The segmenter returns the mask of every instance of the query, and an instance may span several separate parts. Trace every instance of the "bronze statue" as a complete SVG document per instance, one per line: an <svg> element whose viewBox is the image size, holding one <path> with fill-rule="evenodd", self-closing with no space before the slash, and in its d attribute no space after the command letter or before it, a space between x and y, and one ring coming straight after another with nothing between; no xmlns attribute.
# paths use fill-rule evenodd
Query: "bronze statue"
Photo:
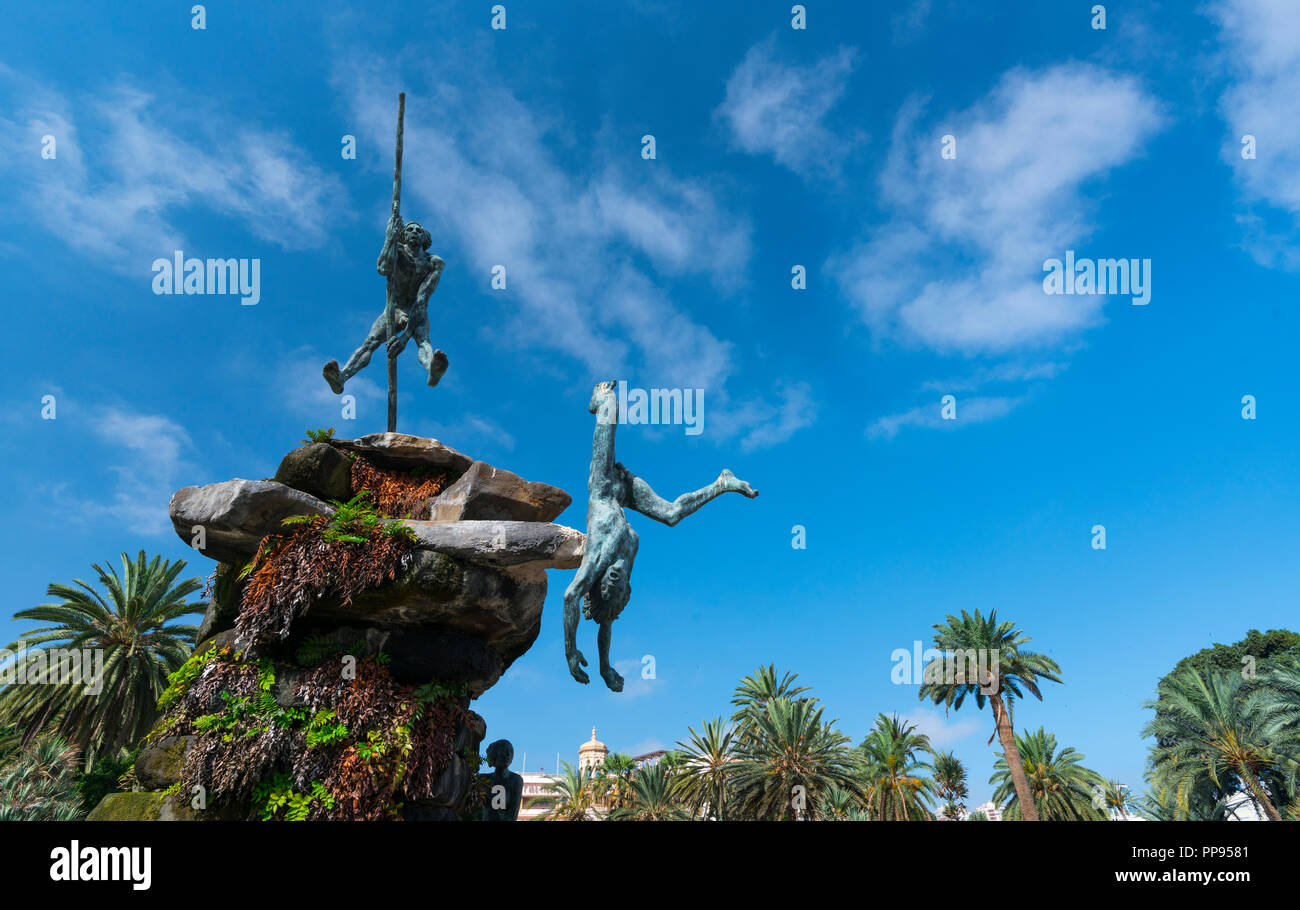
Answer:
<svg viewBox="0 0 1300 910"><path fill-rule="evenodd" d="M432 236L417 222L403 223L400 214L401 174L403 146L404 92L399 98L399 108L392 208L384 243L377 262L377 272L387 278L386 306L384 311L375 321L366 337L341 369L334 359L323 368L323 376L336 394L342 394L347 380L370 363L372 353L385 343L388 361L388 432L396 430L396 359L411 338L417 342L419 363L427 370L427 385L436 386L448 367L448 360L443 351L434 349L429 340L428 300L436 289L445 264L441 258L428 252Z"/></svg>
<svg viewBox="0 0 1300 910"><path fill-rule="evenodd" d="M588 663L575 644L581 602L582 615L597 622L600 674L610 690L622 691L624 680L609 663L611 625L631 598L630 576L638 547L638 537L628 522L622 509L629 508L672 527L724 492L738 492L751 499L759 493L725 469L712 484L668 502L657 495L646 482L615 461L615 432L619 417L616 381L597 383L587 409L597 416L589 478L589 497L585 546L580 566L564 597L565 656L572 676L582 684L590 681L582 667Z"/></svg>
<svg viewBox="0 0 1300 910"><path fill-rule="evenodd" d="M523 782L522 776L508 770L514 755L513 745L507 740L501 739L490 744L486 751L486 759L494 769L492 773L484 776L487 792L482 818L486 821L516 821L521 807Z"/></svg>

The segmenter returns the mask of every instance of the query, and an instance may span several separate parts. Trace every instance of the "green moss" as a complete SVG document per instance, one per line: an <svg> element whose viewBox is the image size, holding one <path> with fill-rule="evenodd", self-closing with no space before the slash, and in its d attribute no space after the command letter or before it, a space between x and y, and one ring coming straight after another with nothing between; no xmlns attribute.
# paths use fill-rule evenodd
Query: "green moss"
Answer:
<svg viewBox="0 0 1300 910"><path fill-rule="evenodd" d="M430 571L430 580L438 592L448 597L452 597L459 593L463 586L464 569L457 559L442 553L435 553Z"/></svg>
<svg viewBox="0 0 1300 910"><path fill-rule="evenodd" d="M157 821L162 812L164 798L161 793L142 792L110 793L87 815L87 821Z"/></svg>

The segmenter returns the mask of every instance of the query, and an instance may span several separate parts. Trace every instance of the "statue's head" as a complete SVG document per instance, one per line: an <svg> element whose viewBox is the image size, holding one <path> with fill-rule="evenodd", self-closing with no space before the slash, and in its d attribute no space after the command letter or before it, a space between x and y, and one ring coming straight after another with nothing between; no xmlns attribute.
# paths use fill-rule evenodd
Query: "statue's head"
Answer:
<svg viewBox="0 0 1300 910"><path fill-rule="evenodd" d="M409 247L420 250L427 250L431 245L431 235L416 220L406 223L403 235L403 244Z"/></svg>
<svg viewBox="0 0 1300 910"><path fill-rule="evenodd" d="M508 740L500 739L487 746L486 755L487 763L498 771L503 773L507 770L513 759L514 752L512 744Z"/></svg>
<svg viewBox="0 0 1300 910"><path fill-rule="evenodd" d="M617 379L598 383L594 388L589 403L589 412L593 414L597 413L600 404L605 398L616 396L617 383Z"/></svg>

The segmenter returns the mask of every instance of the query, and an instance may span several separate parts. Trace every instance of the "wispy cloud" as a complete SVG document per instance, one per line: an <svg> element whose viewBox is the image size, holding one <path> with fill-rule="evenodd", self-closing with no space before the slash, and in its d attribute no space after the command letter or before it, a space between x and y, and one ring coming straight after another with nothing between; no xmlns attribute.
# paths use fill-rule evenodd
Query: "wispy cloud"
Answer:
<svg viewBox="0 0 1300 910"><path fill-rule="evenodd" d="M1007 415L1026 400L1027 396L1014 397L1002 396L987 396L961 399L957 402L957 416L953 419L943 419L940 400L936 399L933 403L919 406L900 413L879 417L868 427L867 434L869 439L893 439L904 427L952 430L965 426L991 421Z"/></svg>
<svg viewBox="0 0 1300 910"><path fill-rule="evenodd" d="M972 717L954 718L934 710L919 708L902 716L905 720L915 725L917 734L928 736L933 747L940 748L947 747L971 735L979 730L981 721Z"/></svg>
<svg viewBox="0 0 1300 910"><path fill-rule="evenodd" d="M1092 209L1089 184L1134 158L1163 121L1158 104L1131 77L1114 75L1095 66L1071 63L1039 72L1012 70L973 108L922 127L923 104L909 101L898 118L881 184L885 201L894 210L894 219L827 263L827 268L876 335L947 352L997 352L1055 342L1098 322L1105 297L1052 297L1042 291L1042 262L1087 238L1093 229L1084 215ZM942 159L940 139L945 133L956 137L957 159Z"/></svg>
<svg viewBox="0 0 1300 910"><path fill-rule="evenodd" d="M285 249L317 248L325 242L330 221L346 211L339 179L313 164L309 155L279 131L252 126L247 118L211 109L202 100L170 93L163 98L123 80L104 90L89 90L71 98L35 83L0 63L0 97L13 119L0 118L0 171L13 189L20 215L119 271L139 271L155 258L187 245L175 221L186 210L196 209L237 220L251 235ZM57 158L46 161L39 156L45 134L55 137Z"/></svg>
<svg viewBox="0 0 1300 910"><path fill-rule="evenodd" d="M1245 231L1244 246L1260 264L1300 270L1297 239L1300 235L1300 118L1295 117L1295 100L1300 94L1300 4L1287 0L1217 0L1206 9L1221 28L1223 45L1223 68L1232 80L1220 98L1220 112L1232 132L1224 149L1224 159L1232 169L1241 194L1249 207L1239 217ZM1247 134L1255 137L1257 158L1243 159L1241 139Z"/></svg>
<svg viewBox="0 0 1300 910"><path fill-rule="evenodd" d="M90 425L95 437L108 448L102 458L117 480L107 500L79 498L75 500L70 511L73 516L88 521L108 518L126 525L133 532L145 535L164 535L173 533L166 506L178 485L178 478L185 463L184 454L193 446L189 434L180 426L165 416L139 413L125 408L111 407L91 419Z"/></svg>
<svg viewBox="0 0 1300 910"><path fill-rule="evenodd" d="M753 46L727 80L725 99L714 115L725 123L736 146L749 154L770 155L780 164L803 176L836 175L850 149L849 143L829 130L822 121L842 96L858 55L855 49L844 47L808 66L778 61L774 37Z"/></svg>

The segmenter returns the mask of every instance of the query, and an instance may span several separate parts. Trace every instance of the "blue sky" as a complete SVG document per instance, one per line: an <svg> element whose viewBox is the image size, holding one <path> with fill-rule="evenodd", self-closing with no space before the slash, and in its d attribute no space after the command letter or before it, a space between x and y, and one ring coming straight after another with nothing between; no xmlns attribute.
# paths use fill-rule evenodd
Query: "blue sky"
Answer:
<svg viewBox="0 0 1300 910"><path fill-rule="evenodd" d="M1143 702L1175 660L1212 643L1295 623L1295 338L1300 198L1300 8L1285 0L1109 4L1105 31L1091 28L1091 2L809 4L806 30L791 29L788 3L515 3L494 32L487 3L374 6L365 17L341 4L207 3L207 29L192 30L187 4L143 3L117 8L51 2L10 7L0 45L0 265L8 321L1 461L11 481L5 615L43 601L47 583L89 576L89 565L141 547L211 570L170 531L165 504L178 486L269 475L307 427L334 426L349 436L383 429L383 371L375 365L357 379L358 419L345 422L318 373L325 359L344 359L382 307L383 286L372 270L388 209L396 93L407 91L405 216L423 221L448 266L429 311L451 368L437 390L425 390L411 355L401 364L401 430L436 436L467 453L575 495L561 522L583 526L592 382L617 376L636 386L705 389L705 429L622 427L618 457L668 497L705 484L726 466L762 490L758 501L726 496L672 530L633 516L641 540L632 601L615 628L614 653L630 683L621 695L570 680L562 656L559 597L571 574L554 571L539 642L475 707L534 769L573 757L594 723L608 745L629 753L670 745L703 719L727 712L734 682L762 663L797 671L857 743L878 712L902 712L969 764L976 803L991 793L990 720L970 707L945 718L890 681L892 651L925 640L948 612L997 608L1062 665L1065 683L1016 708L1017 727L1047 726L1102 773L1141 788ZM261 259L261 300L152 294L151 262L180 248L189 256ZM1044 295L1042 263L1069 249L1081 257L1150 259L1152 298ZM656 657L657 678L638 679L641 656ZM489 287L494 264L507 266L507 290ZM939 418L944 394L956 396L957 420ZM1258 419L1242 420L1242 396L1256 396ZM40 419L44 395L56 396L57 420ZM1106 526L1107 549L1091 548L1093 524ZM807 289L791 288L792 266L806 266ZM941 136L955 136L957 158L940 157ZM356 160L340 156L342 136L356 136ZM807 549L792 549L792 526L807 528ZM594 626L585 625L579 645L594 657ZM1244 134L1256 136L1257 158L1241 157ZM642 135L655 136L656 159L642 158ZM41 158L44 135L55 136L57 157Z"/></svg>

